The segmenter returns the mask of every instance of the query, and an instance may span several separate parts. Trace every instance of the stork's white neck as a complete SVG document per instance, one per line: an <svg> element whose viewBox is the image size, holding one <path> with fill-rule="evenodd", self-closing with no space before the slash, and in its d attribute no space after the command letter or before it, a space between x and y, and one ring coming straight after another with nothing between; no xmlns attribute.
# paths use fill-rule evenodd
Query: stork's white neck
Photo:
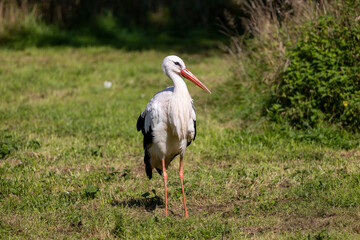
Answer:
<svg viewBox="0 0 360 240"><path fill-rule="evenodd" d="M174 90L173 95L169 103L169 122L172 129L175 135L177 135L179 139L185 139L187 135L188 129L188 125L191 114L192 108L191 98L187 88L186 84L182 78L177 74L173 72L168 73L169 78L173 81L174 85Z"/></svg>
<svg viewBox="0 0 360 240"><path fill-rule="evenodd" d="M185 97L190 97L190 95L186 84L180 75L179 75L174 72L170 71L168 74L169 78L173 81L174 87L174 94L179 95L181 95Z"/></svg>

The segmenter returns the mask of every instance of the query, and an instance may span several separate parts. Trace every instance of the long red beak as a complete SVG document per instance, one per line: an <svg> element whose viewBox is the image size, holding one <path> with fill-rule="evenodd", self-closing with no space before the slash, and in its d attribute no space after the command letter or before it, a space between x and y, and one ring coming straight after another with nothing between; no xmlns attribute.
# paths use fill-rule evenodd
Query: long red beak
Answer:
<svg viewBox="0 0 360 240"><path fill-rule="evenodd" d="M212 92L201 82L201 81L197 79L197 77L193 74L186 68L185 69L181 69L181 73L180 74L184 77L188 79L201 88L206 91L210 93Z"/></svg>

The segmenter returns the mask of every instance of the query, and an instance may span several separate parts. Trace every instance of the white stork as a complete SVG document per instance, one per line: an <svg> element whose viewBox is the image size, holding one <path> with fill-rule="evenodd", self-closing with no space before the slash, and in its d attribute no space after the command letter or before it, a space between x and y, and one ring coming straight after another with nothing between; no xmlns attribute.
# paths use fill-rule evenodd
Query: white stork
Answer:
<svg viewBox="0 0 360 240"><path fill-rule="evenodd" d="M172 55L164 58L162 65L163 72L173 81L173 86L167 88L155 94L139 117L137 123L137 131L141 130L144 136L143 145L145 153L144 159L146 174L150 180L152 177L152 169L155 168L159 174L163 176L165 191L165 215L167 215L167 175L166 170L172 160L178 155L180 155L180 164L179 175L181 184L185 214L188 218L183 183L183 160L186 149L195 138L196 134L196 117L192 99L187 88L186 84L181 77L182 76L188 79L204 90L210 93L210 90L193 75L186 67L182 59L176 56Z"/></svg>

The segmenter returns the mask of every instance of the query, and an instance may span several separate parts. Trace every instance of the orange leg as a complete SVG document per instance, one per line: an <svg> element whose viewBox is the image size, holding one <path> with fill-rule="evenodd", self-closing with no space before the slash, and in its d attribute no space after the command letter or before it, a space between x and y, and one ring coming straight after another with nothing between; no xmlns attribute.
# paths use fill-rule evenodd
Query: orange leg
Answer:
<svg viewBox="0 0 360 240"><path fill-rule="evenodd" d="M188 217L189 217L186 206L186 203L184 190L183 181L183 158L184 157L180 156L180 166L179 175L181 183L181 187L182 191L183 199L185 214L186 219Z"/></svg>
<svg viewBox="0 0 360 240"><path fill-rule="evenodd" d="M165 191L165 214L167 217L167 202L168 204L167 195L167 176L168 178L165 167L165 161L163 157L162 159L162 168L163 166L162 172L164 181Z"/></svg>

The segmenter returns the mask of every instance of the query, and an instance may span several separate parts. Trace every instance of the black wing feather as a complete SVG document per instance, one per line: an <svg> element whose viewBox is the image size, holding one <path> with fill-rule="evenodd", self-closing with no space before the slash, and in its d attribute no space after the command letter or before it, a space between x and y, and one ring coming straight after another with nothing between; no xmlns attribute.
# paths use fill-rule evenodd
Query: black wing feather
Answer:
<svg viewBox="0 0 360 240"><path fill-rule="evenodd" d="M144 155L144 160L146 173L149 179L153 178L152 177L152 170L150 162L150 156L148 152L148 149L152 143L152 138L153 138L152 134L152 130L151 127L150 127L148 132L145 132L145 126L144 128L145 118L140 115L137 122L137 130L139 131L141 130L144 137L143 140L143 146L145 154Z"/></svg>
<svg viewBox="0 0 360 240"><path fill-rule="evenodd" d="M195 140L197 131L196 130L196 120L194 120L194 132L195 130L193 141Z"/></svg>
<svg viewBox="0 0 360 240"><path fill-rule="evenodd" d="M144 127L144 123L145 119L140 115L137 121L137 131L139 131L143 129Z"/></svg>
<svg viewBox="0 0 360 240"><path fill-rule="evenodd" d="M194 122L194 129L195 131L193 139L187 143L187 148L192 142L193 141L194 141L196 137L196 120L192 121Z"/></svg>
<svg viewBox="0 0 360 240"><path fill-rule="evenodd" d="M194 125L194 136L192 140L192 141L189 141L187 144L188 147L191 143L193 141L195 140L196 136L196 120L193 121ZM195 113L195 108L193 104L192 103L192 107Z"/></svg>

